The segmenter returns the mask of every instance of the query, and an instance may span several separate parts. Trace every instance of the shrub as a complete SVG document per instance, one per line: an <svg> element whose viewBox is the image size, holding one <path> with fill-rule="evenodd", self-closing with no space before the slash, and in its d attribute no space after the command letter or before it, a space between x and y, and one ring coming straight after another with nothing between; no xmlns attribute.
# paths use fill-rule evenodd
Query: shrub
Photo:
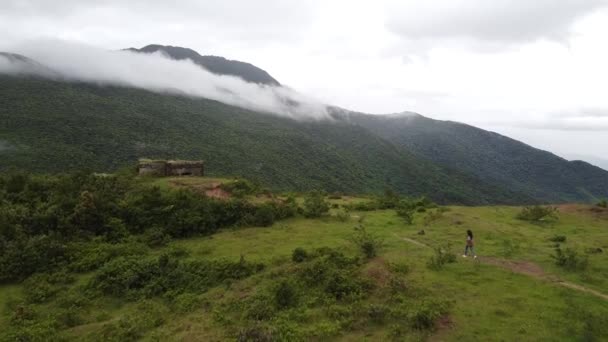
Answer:
<svg viewBox="0 0 608 342"><path fill-rule="evenodd" d="M434 210L429 210L425 216L424 217L423 222L424 220L424 225L427 226L439 219L443 216L443 211L439 210L440 209L436 209Z"/></svg>
<svg viewBox="0 0 608 342"><path fill-rule="evenodd" d="M237 198L241 198L247 195L251 195L255 194L260 191L260 186L251 182L247 180L242 179L238 179L231 182L221 184L222 189L228 192L233 196Z"/></svg>
<svg viewBox="0 0 608 342"><path fill-rule="evenodd" d="M350 219L350 215L347 211L343 210L341 210L336 213L336 218L341 222L346 222Z"/></svg>
<svg viewBox="0 0 608 342"><path fill-rule="evenodd" d="M383 246L383 241L379 238L368 232L362 224L354 228L355 232L351 240L358 246L365 256L366 258L370 259L374 257L378 254L379 249Z"/></svg>
<svg viewBox="0 0 608 342"><path fill-rule="evenodd" d="M516 218L522 220L534 222L554 221L558 219L557 214L557 207L534 205L536 206L529 206L525 207L517 214Z"/></svg>
<svg viewBox="0 0 608 342"><path fill-rule="evenodd" d="M271 319L275 315L276 307L273 303L272 299L265 296L256 296L247 301L247 307L245 312L245 316L250 319L258 321L262 321Z"/></svg>
<svg viewBox="0 0 608 342"><path fill-rule="evenodd" d="M263 269L263 265L246 262L243 258L237 262L225 260L203 261L193 261L180 263L165 254L156 259L150 258L144 259L133 257L115 259L104 265L89 282L89 287L100 291L104 294L131 299L136 299L144 297L151 297L168 293L194 292L194 293L206 290L211 287L234 280L243 279Z"/></svg>
<svg viewBox="0 0 608 342"><path fill-rule="evenodd" d="M608 208L608 200L604 199L604 200L599 201L597 204L598 207L604 208Z"/></svg>
<svg viewBox="0 0 608 342"><path fill-rule="evenodd" d="M186 313L191 312L195 310L200 307L202 302L198 295L190 293L186 293L178 295L174 300L173 304L176 311L182 313Z"/></svg>
<svg viewBox="0 0 608 342"><path fill-rule="evenodd" d="M275 341L274 333L272 329L258 325L247 327L240 330L237 337L237 342L268 342Z"/></svg>
<svg viewBox="0 0 608 342"><path fill-rule="evenodd" d="M558 243L562 243L566 242L567 238L566 236L560 235L556 235L550 238L549 237L549 241Z"/></svg>
<svg viewBox="0 0 608 342"><path fill-rule="evenodd" d="M253 221L252 224L256 226L266 227L270 226L274 223L275 219L275 211L274 207L270 204L263 204L258 206L253 217Z"/></svg>
<svg viewBox="0 0 608 342"><path fill-rule="evenodd" d="M575 251L569 248L563 250L559 247L555 247L555 254L552 255L552 257L555 261L556 265L570 271L581 271L586 269L588 265L588 260L586 256L581 256Z"/></svg>
<svg viewBox="0 0 608 342"><path fill-rule="evenodd" d="M372 322L379 323L383 323L387 317L388 311L387 307L383 305L374 304L370 304L367 309L367 315Z"/></svg>
<svg viewBox="0 0 608 342"><path fill-rule="evenodd" d="M293 284L286 280L284 280L277 284L274 290L274 302L278 309L283 309L293 307L297 304L298 299L297 297L297 293Z"/></svg>
<svg viewBox="0 0 608 342"><path fill-rule="evenodd" d="M398 206L400 202L400 198L398 194L396 193L391 189L385 189L384 194L376 200L378 209L393 209L397 207Z"/></svg>
<svg viewBox="0 0 608 342"><path fill-rule="evenodd" d="M438 319L443 315L447 314L449 306L446 302L431 300L424 300L417 303L409 308L408 318L413 328L421 330L428 330L434 328Z"/></svg>
<svg viewBox="0 0 608 342"><path fill-rule="evenodd" d="M292 253L292 260L295 262L301 262L305 261L308 257L308 254L305 249L299 247L295 249L294 249Z"/></svg>
<svg viewBox="0 0 608 342"><path fill-rule="evenodd" d="M134 341L139 340L150 330L160 326L164 323L164 317L168 314L168 310L164 307L151 301L145 301L138 304L134 312L125 315L115 322L106 324L102 327L101 336L104 341Z"/></svg>
<svg viewBox="0 0 608 342"><path fill-rule="evenodd" d="M366 284L348 271L340 270L333 270L328 277L325 286L325 292L333 297L337 300L343 300L349 298L356 298L362 295L365 291Z"/></svg>
<svg viewBox="0 0 608 342"><path fill-rule="evenodd" d="M155 226L145 231L144 236L143 234L143 239L148 246L154 248L163 247L167 245L171 240L171 236L165 233L165 231L161 227Z"/></svg>
<svg viewBox="0 0 608 342"><path fill-rule="evenodd" d="M428 267L433 270L438 270L442 269L445 264L452 263L456 262L456 255L450 251L450 244L435 248L435 254L431 257L427 263Z"/></svg>
<svg viewBox="0 0 608 342"><path fill-rule="evenodd" d="M310 218L317 218L321 216L329 211L329 204L325 200L324 196L321 192L317 191L312 192L308 193L304 200L304 204L303 213L305 217Z"/></svg>
<svg viewBox="0 0 608 342"><path fill-rule="evenodd" d="M363 202L359 202L350 204L344 204L346 205L342 206L348 210L357 211L372 211L377 210L379 209L377 201L367 201Z"/></svg>
<svg viewBox="0 0 608 342"><path fill-rule="evenodd" d="M61 272L62 273L48 274L35 274L31 276L23 282L23 290L26 300L30 303L42 303L51 299L65 287L63 286L73 282L74 278L65 273Z"/></svg>
<svg viewBox="0 0 608 342"><path fill-rule="evenodd" d="M404 206L397 209L397 215L401 217L407 225L409 225L413 224L414 216L414 212L413 208L412 208Z"/></svg>
<svg viewBox="0 0 608 342"><path fill-rule="evenodd" d="M332 194L328 195L328 199L337 200L341 199L342 198L342 194L338 192L333 192Z"/></svg>
<svg viewBox="0 0 608 342"><path fill-rule="evenodd" d="M598 247L587 247L589 248L585 248L585 253L590 254L598 254L603 252L603 249Z"/></svg>

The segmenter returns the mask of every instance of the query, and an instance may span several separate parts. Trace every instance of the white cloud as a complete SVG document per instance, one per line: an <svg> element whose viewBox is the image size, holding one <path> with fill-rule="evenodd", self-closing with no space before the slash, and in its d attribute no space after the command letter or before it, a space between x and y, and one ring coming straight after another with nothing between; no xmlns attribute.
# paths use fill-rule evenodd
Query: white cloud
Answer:
<svg viewBox="0 0 608 342"><path fill-rule="evenodd" d="M109 51L85 45L58 41L43 40L30 42L14 48L13 50L32 59L58 73L61 78L96 83L104 85L118 85L142 88L157 92L169 92L207 98L242 107L272 113L297 119L320 119L328 117L323 104L284 87L273 87L248 83L236 77L215 75L203 69L189 60L179 61L172 60L160 54L142 54L126 51ZM13 73L27 70L23 63L11 63L0 55L0 72ZM38 72L40 68L36 67L32 72Z"/></svg>
<svg viewBox="0 0 608 342"><path fill-rule="evenodd" d="M564 42L571 36L573 24L579 19L608 4L606 0L491 0L431 0L427 1L390 1L387 24L390 30L406 39L415 40L431 40L460 39L485 44L493 48L532 42L543 39Z"/></svg>

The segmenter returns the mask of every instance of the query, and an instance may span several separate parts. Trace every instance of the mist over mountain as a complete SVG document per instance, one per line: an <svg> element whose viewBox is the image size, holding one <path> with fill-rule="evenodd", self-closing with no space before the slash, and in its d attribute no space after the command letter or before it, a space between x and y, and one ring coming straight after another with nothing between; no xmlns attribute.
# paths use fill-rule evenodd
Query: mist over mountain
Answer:
<svg viewBox="0 0 608 342"><path fill-rule="evenodd" d="M19 59L0 56L0 73L11 74L26 72L44 77L49 77L47 70L52 70L56 77L69 81L85 82L106 85L114 85L140 88L159 93L168 93L212 99L229 104L262 112L299 119L318 119L327 117L326 106L318 101L263 77L266 73L250 64L211 57L207 58L192 52L194 59L184 57L184 52L193 50L178 48L167 48L159 49L155 46L145 49L143 53L131 50L109 51L86 45L54 40L39 40L25 43L14 47L16 52L36 63L25 63ZM260 83L250 82L245 79L260 80ZM42 64L46 69L33 66ZM211 66L212 70L208 70L206 66ZM205 65L200 64L201 59Z"/></svg>
<svg viewBox="0 0 608 342"><path fill-rule="evenodd" d="M142 53L155 53L159 52L175 60L190 60L196 64L215 74L236 76L248 82L273 86L278 86L282 85L265 71L251 64L239 61L229 60L223 57L215 56L202 56L197 52L188 48L151 44L140 49L130 48L125 50Z"/></svg>

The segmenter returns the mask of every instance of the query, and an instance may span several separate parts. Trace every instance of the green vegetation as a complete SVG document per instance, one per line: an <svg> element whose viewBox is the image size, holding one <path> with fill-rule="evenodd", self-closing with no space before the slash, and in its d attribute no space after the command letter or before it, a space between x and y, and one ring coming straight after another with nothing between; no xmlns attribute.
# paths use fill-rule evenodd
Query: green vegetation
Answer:
<svg viewBox="0 0 608 342"><path fill-rule="evenodd" d="M0 340L50 341L219 340L426 340L542 340L553 339L602 340L607 334L608 301L600 296L608 286L608 261L603 251L608 247L607 219L591 205L560 210L560 219L547 226L515 218L521 207L441 207L425 199L406 199L388 191L384 195L361 198L314 193L294 194L239 194L222 200L205 197L198 187L209 182L203 178L166 179L138 178L127 171L112 175L80 174L47 176L10 173L0 176ZM464 247L466 229L474 230L478 259L456 258L456 250ZM320 205L329 210L318 217L307 218L305 212ZM399 213L407 207L412 223L407 224ZM224 187L238 193L242 186ZM345 220L337 219L339 212L349 217ZM562 286L563 281L576 287Z"/></svg>
<svg viewBox="0 0 608 342"><path fill-rule="evenodd" d="M597 203L597 206L603 208L608 208L608 200L604 199Z"/></svg>
<svg viewBox="0 0 608 342"><path fill-rule="evenodd" d="M549 152L538 149L502 135L457 122L435 120L413 113L402 116L376 116L354 113L343 114L348 120L365 128L397 146L436 163L440 166L472 175L486 183L521 194L519 205L528 197L534 203L582 202L593 203L598 198L605 198L608 185L608 172L602 169L581 161L568 161Z"/></svg>
<svg viewBox="0 0 608 342"><path fill-rule="evenodd" d="M521 220L529 221L534 222L549 222L554 221L558 219L557 213L558 211L556 207L535 205L536 206L531 206L525 207L517 214L517 218Z"/></svg>
<svg viewBox="0 0 608 342"><path fill-rule="evenodd" d="M330 193L378 194L387 186L399 193L414 196L430 195L434 201L441 203L477 204L533 202L533 195L498 187L466 173L440 167L401 148L358 125L342 120L303 122L233 107L215 101L152 93L143 90L78 83L67 83L41 79L0 76L0 153L2 170L13 168L35 172L67 172L84 169L100 172L112 172L122 167L131 166L141 157L156 159L204 159L206 172L211 176L227 175L244 177L261 186L283 191L306 191L321 189Z"/></svg>

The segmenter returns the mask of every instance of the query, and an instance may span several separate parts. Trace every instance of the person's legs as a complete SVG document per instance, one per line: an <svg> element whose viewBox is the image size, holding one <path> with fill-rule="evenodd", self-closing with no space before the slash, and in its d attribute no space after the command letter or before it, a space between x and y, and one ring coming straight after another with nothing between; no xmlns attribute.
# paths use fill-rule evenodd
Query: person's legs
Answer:
<svg viewBox="0 0 608 342"><path fill-rule="evenodd" d="M466 244L464 252L463 257L466 257L468 253L469 246L467 245Z"/></svg>
<svg viewBox="0 0 608 342"><path fill-rule="evenodd" d="M474 251L474 247L472 246L468 247L470 248L471 254L474 255L472 256L476 258L477 257Z"/></svg>

